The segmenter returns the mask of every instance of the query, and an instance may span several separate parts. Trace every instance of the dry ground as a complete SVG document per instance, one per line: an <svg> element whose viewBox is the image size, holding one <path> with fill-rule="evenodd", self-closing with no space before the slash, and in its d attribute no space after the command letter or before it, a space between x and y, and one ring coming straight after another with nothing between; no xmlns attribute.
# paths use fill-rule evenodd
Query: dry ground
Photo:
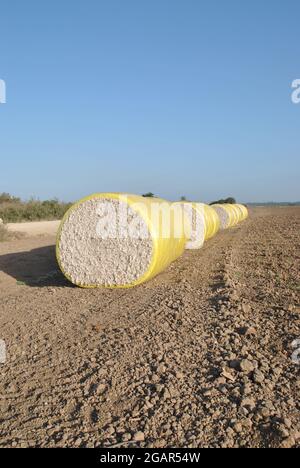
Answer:
<svg viewBox="0 0 300 468"><path fill-rule="evenodd" d="M60 223L60 221L55 220L53 221L42 221L32 222L10 223L7 224L8 231L13 232L18 232L23 234L27 236L34 236L41 235L39 236L49 235L53 235L55 236Z"/></svg>
<svg viewBox="0 0 300 468"><path fill-rule="evenodd" d="M8 352L6 364L0 366L0 446L7 447L39 446L43 447L64 446L88 447L113 446L179 447L300 446L300 365L292 362L293 340L300 338L300 291L299 266L300 208L257 208L251 212L250 219L233 229L219 234L200 250L188 252L165 272L147 284L130 290L87 290L71 287L58 272L54 254L54 237L30 238L0 244L0 338L5 340Z"/></svg>

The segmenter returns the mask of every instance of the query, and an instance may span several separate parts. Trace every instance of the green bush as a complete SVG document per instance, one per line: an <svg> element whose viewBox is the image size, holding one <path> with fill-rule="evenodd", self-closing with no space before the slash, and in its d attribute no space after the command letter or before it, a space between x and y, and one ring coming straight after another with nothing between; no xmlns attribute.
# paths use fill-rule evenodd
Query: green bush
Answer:
<svg viewBox="0 0 300 468"><path fill-rule="evenodd" d="M221 199L210 203L210 205L219 204L236 204L236 202L235 198L231 197L229 197L225 199Z"/></svg>
<svg viewBox="0 0 300 468"><path fill-rule="evenodd" d="M31 221L48 220L61 219L64 214L71 205L72 204L58 201L57 199L41 201L32 199L27 202L24 202L14 197L12 197L8 194L2 194L0 197L0 217L4 223L14 222Z"/></svg>
<svg viewBox="0 0 300 468"><path fill-rule="evenodd" d="M2 192L0 195L0 203L9 202L20 202L20 198L15 197L6 192Z"/></svg>

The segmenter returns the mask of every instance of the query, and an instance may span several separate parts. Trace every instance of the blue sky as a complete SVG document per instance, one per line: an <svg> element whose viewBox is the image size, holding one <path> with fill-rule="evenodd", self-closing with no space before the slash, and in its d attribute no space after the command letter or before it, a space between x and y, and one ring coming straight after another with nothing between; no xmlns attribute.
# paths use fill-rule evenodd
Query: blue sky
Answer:
<svg viewBox="0 0 300 468"><path fill-rule="evenodd" d="M0 192L6 191L25 198L35 196L40 198L57 197L66 200L74 200L96 191L126 191L136 193L151 191L165 198L176 199L183 195L195 200L208 201L225 196L235 196L239 201L300 200L300 106L291 102L291 82L300 77L299 45L300 41L300 4L298 0L226 0L90 0L64 1L10 0L0 4L0 79L5 80L7 88L7 103L0 106Z"/></svg>

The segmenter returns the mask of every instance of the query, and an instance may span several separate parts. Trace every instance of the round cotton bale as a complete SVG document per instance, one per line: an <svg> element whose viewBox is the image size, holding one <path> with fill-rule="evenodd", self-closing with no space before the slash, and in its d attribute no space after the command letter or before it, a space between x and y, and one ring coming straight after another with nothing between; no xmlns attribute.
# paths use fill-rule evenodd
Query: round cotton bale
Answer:
<svg viewBox="0 0 300 468"><path fill-rule="evenodd" d="M233 226L237 225L242 219L241 211L240 210L237 205L238 204L231 204L229 205L232 211L234 219L233 224Z"/></svg>
<svg viewBox="0 0 300 468"><path fill-rule="evenodd" d="M220 229L223 230L233 226L235 222L235 215L231 207L227 204L213 204L212 207L218 215L220 223Z"/></svg>
<svg viewBox="0 0 300 468"><path fill-rule="evenodd" d="M236 205L240 211L241 213L241 220L245 220L248 216L248 212L247 208L244 205L240 204L236 204Z"/></svg>
<svg viewBox="0 0 300 468"><path fill-rule="evenodd" d="M235 206L237 209L238 210L239 222L243 220L244 218L244 213L241 207L241 205L237 204L235 204Z"/></svg>
<svg viewBox="0 0 300 468"><path fill-rule="evenodd" d="M190 202L185 201L181 202L177 202L173 203L173 207L181 207L181 208L186 216L190 227L190 236L185 246L187 250L199 249L203 246L206 236L206 225L203 204L195 202Z"/></svg>
<svg viewBox="0 0 300 468"><path fill-rule="evenodd" d="M134 195L114 193L98 193L84 198L72 206L65 215L60 225L57 237L56 252L58 263L63 273L73 284L88 288L100 287L119 288L129 288L142 283L152 278L163 270L183 253L187 239L186 234L172 212L170 203L163 200L152 198L146 198Z"/></svg>
<svg viewBox="0 0 300 468"><path fill-rule="evenodd" d="M220 221L218 216L216 212L210 205L204 204L203 205L204 214L206 226L206 231L205 240L207 240L211 238L219 231L220 227Z"/></svg>
<svg viewBox="0 0 300 468"><path fill-rule="evenodd" d="M245 214L244 215L244 219L247 219L249 215L248 209L245 205L241 205L241 206L243 209Z"/></svg>

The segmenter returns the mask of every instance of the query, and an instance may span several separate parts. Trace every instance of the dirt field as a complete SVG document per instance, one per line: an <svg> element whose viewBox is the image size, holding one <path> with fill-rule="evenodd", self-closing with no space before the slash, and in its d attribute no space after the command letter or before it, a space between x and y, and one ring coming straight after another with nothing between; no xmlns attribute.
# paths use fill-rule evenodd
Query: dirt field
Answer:
<svg viewBox="0 0 300 468"><path fill-rule="evenodd" d="M7 347L7 363L0 366L0 447L50 446L95 447L107 446L186 447L278 447L300 447L300 364L292 363L293 341L300 338L300 250L300 208L258 208L251 211L250 219L229 231L220 233L199 251L190 251L151 282L131 290L87 290L71 287L57 270L54 253L54 237L30 238L0 244L0 338L5 340Z"/></svg>
<svg viewBox="0 0 300 468"><path fill-rule="evenodd" d="M51 235L55 236L59 226L60 221L44 221L32 222L12 223L8 223L7 227L10 232L18 232L22 233L27 236L47 235Z"/></svg>

